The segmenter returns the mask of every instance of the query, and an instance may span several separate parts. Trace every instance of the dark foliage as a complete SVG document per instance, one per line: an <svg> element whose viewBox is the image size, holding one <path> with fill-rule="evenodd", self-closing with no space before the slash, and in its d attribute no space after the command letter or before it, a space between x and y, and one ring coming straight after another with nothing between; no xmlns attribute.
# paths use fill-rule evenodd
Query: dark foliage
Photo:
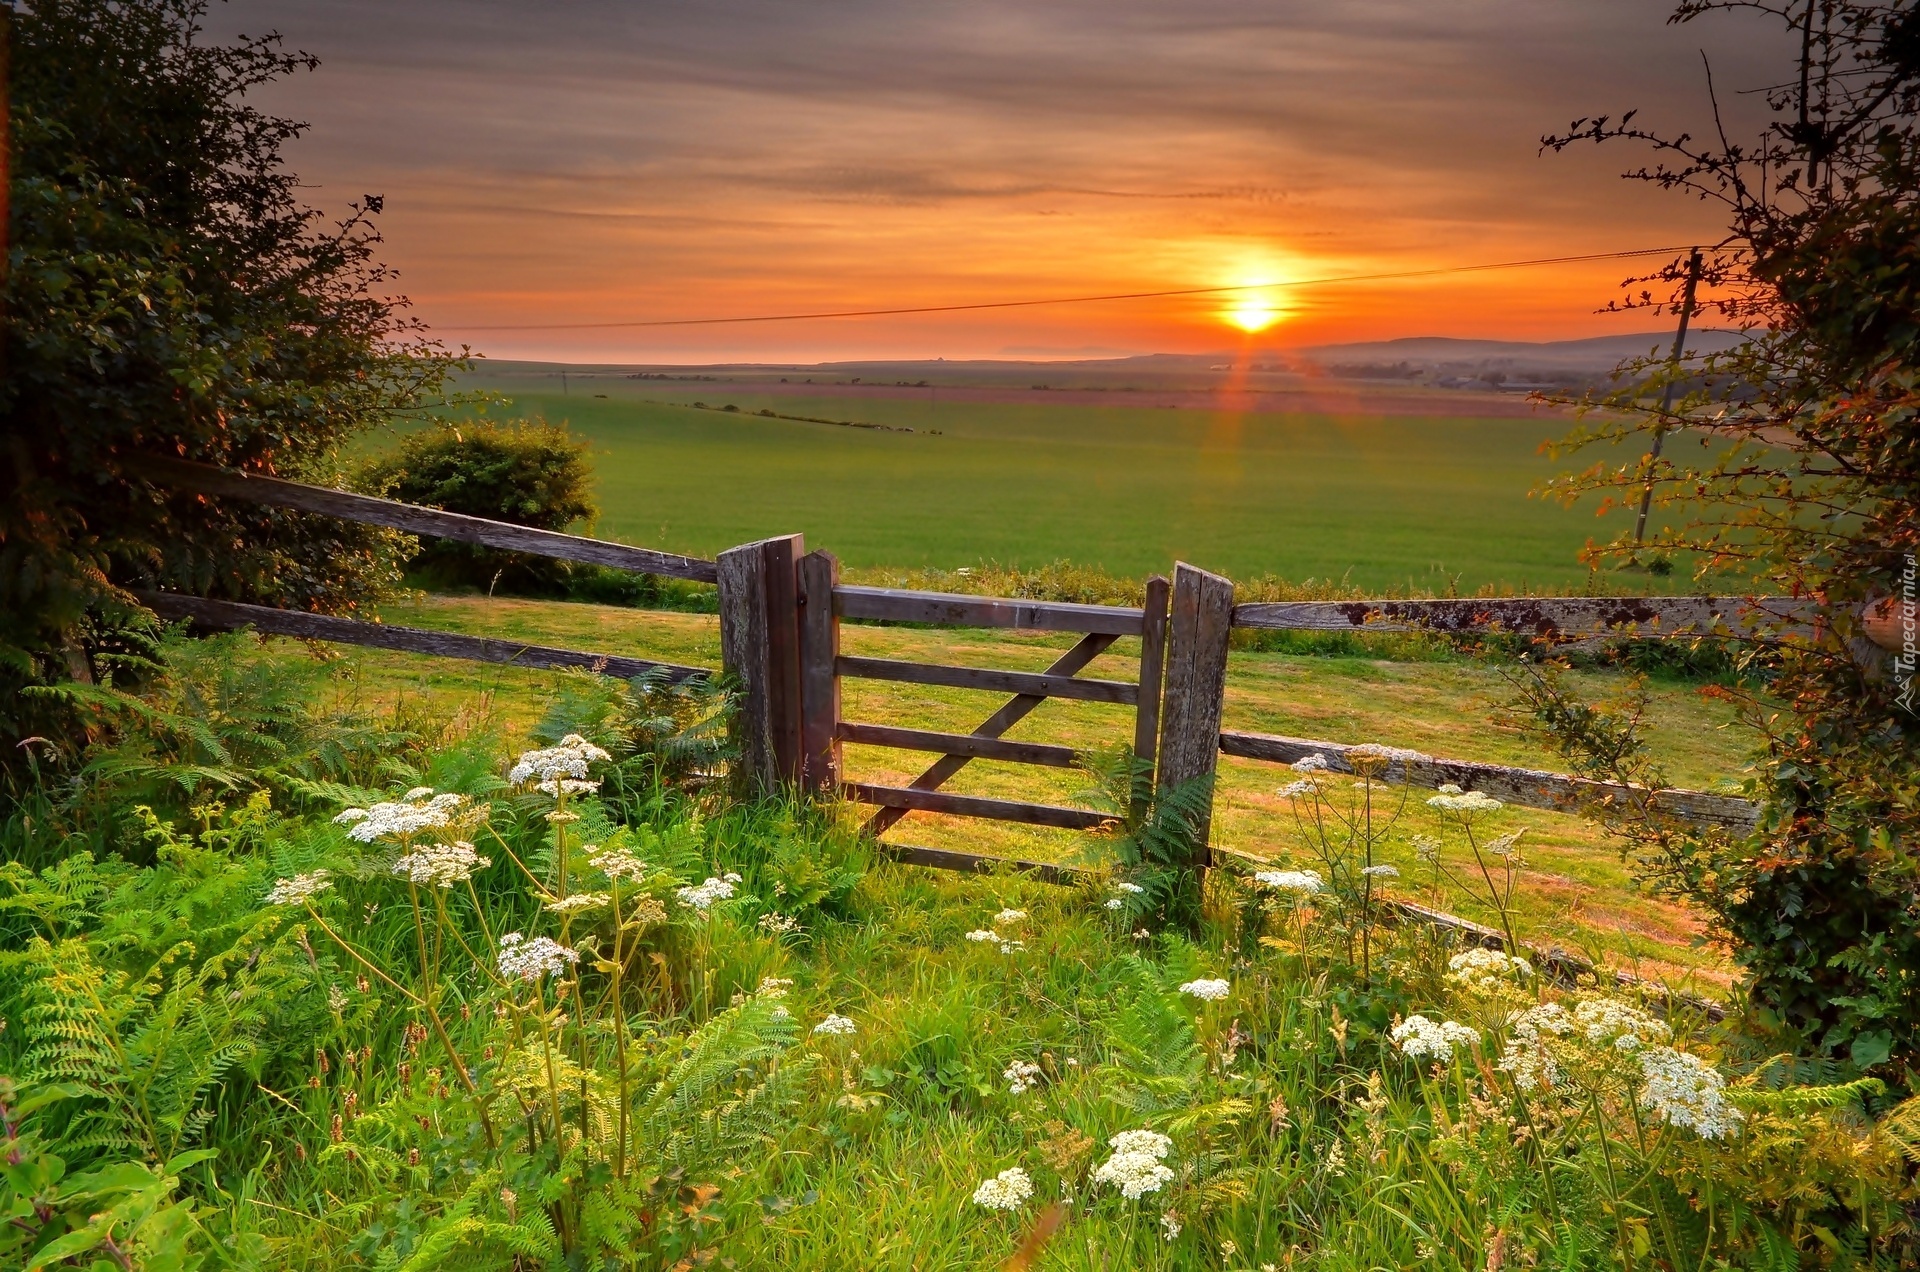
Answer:
<svg viewBox="0 0 1920 1272"><path fill-rule="evenodd" d="M11 106L14 135L0 443L0 742L11 760L19 735L72 729L53 701L18 694L23 684L93 676L94 633L124 630L140 613L127 588L146 586L337 613L363 608L395 584L407 540L389 532L174 493L142 479L142 456L155 452L325 483L339 479L339 447L368 426L436 399L452 360L404 318L373 255L380 199L369 195L335 223L303 205L280 152L301 126L245 105L250 90L316 65L270 36L222 46L198 39L204 0L38 0L14 9Z"/></svg>

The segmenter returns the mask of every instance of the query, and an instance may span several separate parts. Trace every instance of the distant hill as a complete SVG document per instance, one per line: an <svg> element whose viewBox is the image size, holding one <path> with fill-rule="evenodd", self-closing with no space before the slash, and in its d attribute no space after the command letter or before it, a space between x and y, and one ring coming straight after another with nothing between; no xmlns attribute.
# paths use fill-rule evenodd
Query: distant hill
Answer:
<svg viewBox="0 0 1920 1272"><path fill-rule="evenodd" d="M1413 337L1382 341L1319 346L1290 351L1298 360L1326 367L1338 364L1401 364L1431 370L1497 368L1516 370L1563 370L1581 372L1606 372L1624 359L1671 350L1672 332L1646 332L1563 341L1539 342L1483 340L1440 337ZM1737 331L1706 329L1691 333L1686 346L1695 353L1721 352L1738 346L1745 338Z"/></svg>

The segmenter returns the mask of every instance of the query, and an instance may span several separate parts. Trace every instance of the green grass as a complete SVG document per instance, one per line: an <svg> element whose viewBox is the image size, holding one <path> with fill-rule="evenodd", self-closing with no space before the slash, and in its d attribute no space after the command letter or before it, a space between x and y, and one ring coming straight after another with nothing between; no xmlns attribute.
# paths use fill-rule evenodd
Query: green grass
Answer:
<svg viewBox="0 0 1920 1272"><path fill-rule="evenodd" d="M590 392L564 395L481 373L469 385L508 392L511 412L566 422L598 450L600 534L630 543L705 556L764 535L799 531L852 567L950 567L990 560L1029 567L1062 558L1132 577L1166 570L1177 557L1237 577L1344 579L1368 588L1579 588L1589 577L1576 555L1588 538L1610 538L1618 523L1529 497L1533 487L1565 466L1538 453L1541 443L1564 434L1566 420L1242 413L1088 405L943 403L909 396L848 398L781 396L775 384L750 393L692 383L594 379ZM759 410L936 431L886 432L758 417ZM740 407L739 413L691 409L695 400ZM1637 574L1615 586L1668 586Z"/></svg>
<svg viewBox="0 0 1920 1272"><path fill-rule="evenodd" d="M1415 663L1248 652L1230 655L1226 727L1351 743L1378 741L1446 757L1556 770L1564 765L1546 748L1500 716L1507 689L1494 666L1466 659ZM1703 993L1725 984L1730 971L1719 950L1694 944L1702 926L1688 908L1645 894L1618 848L1580 817L1516 808L1502 814L1501 831L1524 828L1527 864L1519 889L1520 929L1528 940L1578 949L1640 974L1697 982ZM645 612L580 604L471 597L435 597L386 611L388 621L697 665L719 665L718 625L712 616ZM527 735L565 675L354 649L340 663L340 692L378 701L408 700L429 715L483 712L514 737ZM1710 789L1741 777L1749 746L1726 704L1685 685L1655 685L1649 740L1676 783ZM1277 766L1224 758L1216 802L1215 841L1238 854L1290 864L1309 864L1292 807L1274 793L1291 775ZM852 654L1035 671L1073 640L1057 634L857 626L843 627L843 649ZM995 696L960 690L851 680L844 682L843 714L849 719L968 733L997 703ZM887 835L891 841L1042 860L1070 857L1084 842L1074 834L916 812ZM1132 739L1128 708L1054 700L1017 726L1008 737L1091 748ZM1084 773L977 761L946 787L959 793L1073 803L1092 785ZM1410 838L1441 829L1416 791L1385 858L1405 870L1402 893L1489 922L1493 913L1456 889L1425 895ZM849 775L902 785L934 757L865 746L846 748ZM1125 679L1137 674L1137 642L1122 641L1090 670ZM1616 673L1594 671L1572 677L1583 694L1605 697L1622 687Z"/></svg>

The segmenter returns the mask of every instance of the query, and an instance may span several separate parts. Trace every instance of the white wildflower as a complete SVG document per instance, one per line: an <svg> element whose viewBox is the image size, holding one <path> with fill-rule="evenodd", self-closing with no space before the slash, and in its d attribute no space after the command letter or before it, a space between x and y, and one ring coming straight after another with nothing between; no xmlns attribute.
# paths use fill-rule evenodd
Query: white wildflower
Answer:
<svg viewBox="0 0 1920 1272"><path fill-rule="evenodd" d="M1400 876L1400 872L1395 866L1388 864L1377 864L1362 868L1360 872L1363 876L1377 878L1396 878Z"/></svg>
<svg viewBox="0 0 1920 1272"><path fill-rule="evenodd" d="M1004 908L994 916L993 921L996 925L1002 925L1020 922L1028 917L1027 912L1019 909Z"/></svg>
<svg viewBox="0 0 1920 1272"><path fill-rule="evenodd" d="M1496 1067L1513 1075L1516 1086L1525 1093L1555 1085L1562 1075L1551 1049L1550 1038L1567 1036L1576 1028L1573 1016L1558 1003L1545 1003L1509 1016L1510 1036Z"/></svg>
<svg viewBox="0 0 1920 1272"><path fill-rule="evenodd" d="M599 852L597 855L589 851L588 855L590 864L609 879L639 882L644 876L649 867L647 863L625 848L616 848Z"/></svg>
<svg viewBox="0 0 1920 1272"><path fill-rule="evenodd" d="M734 885L725 879L710 877L703 884L695 886L684 886L676 889L676 895L682 903L698 911L705 912L715 902L731 898L735 893Z"/></svg>
<svg viewBox="0 0 1920 1272"><path fill-rule="evenodd" d="M543 784L563 779L579 781L587 778L589 764L598 761L607 761L612 758L606 751L588 742L578 734L569 734L556 747L524 752L509 772L508 781L515 785L533 782Z"/></svg>
<svg viewBox="0 0 1920 1272"><path fill-rule="evenodd" d="M1016 939L1002 939L999 944L999 950L1002 954L1009 955L1025 949L1024 942Z"/></svg>
<svg viewBox="0 0 1920 1272"><path fill-rule="evenodd" d="M546 794L557 796L564 794L589 794L597 792L601 785L601 781L561 778L555 778L537 783L534 788Z"/></svg>
<svg viewBox="0 0 1920 1272"><path fill-rule="evenodd" d="M1039 1086L1042 1071L1039 1065L1030 1061L1015 1060L1003 1072L1003 1078L1008 1081L1010 1094L1018 1096Z"/></svg>
<svg viewBox="0 0 1920 1272"><path fill-rule="evenodd" d="M357 841L370 843L383 838L405 840L424 831L442 828L450 824L465 798L457 793L433 794L431 788L422 787L411 790L401 801L375 803L367 808L348 808L333 819L335 823L349 826L348 836Z"/></svg>
<svg viewBox="0 0 1920 1272"><path fill-rule="evenodd" d="M835 1013L831 1013L814 1026L811 1032L815 1034L838 1035L850 1035L856 1032L857 1026L852 1019Z"/></svg>
<svg viewBox="0 0 1920 1272"><path fill-rule="evenodd" d="M1502 802L1476 791L1461 793L1436 795L1426 801L1428 805L1442 811L1470 817L1476 814L1496 812L1505 807Z"/></svg>
<svg viewBox="0 0 1920 1272"><path fill-rule="evenodd" d="M1291 800L1317 795L1318 787L1310 780L1303 779L1289 784L1278 789L1277 793L1280 797Z"/></svg>
<svg viewBox="0 0 1920 1272"><path fill-rule="evenodd" d="M782 935L794 932L799 928L798 918L776 912L768 912L757 919L757 926L767 933L774 935Z"/></svg>
<svg viewBox="0 0 1920 1272"><path fill-rule="evenodd" d="M470 879L473 873L490 865L492 860L478 854L473 845L462 840L452 843L423 845L393 862L392 872L416 885L449 888Z"/></svg>
<svg viewBox="0 0 1920 1272"><path fill-rule="evenodd" d="M554 913L568 915L600 909L610 904L610 898L607 894L593 893L574 893L565 898L546 903L544 909Z"/></svg>
<svg viewBox="0 0 1920 1272"><path fill-rule="evenodd" d="M1292 763L1290 767L1296 772L1305 773L1311 773L1327 771L1330 767L1329 762L1324 755L1317 753L1312 753Z"/></svg>
<svg viewBox="0 0 1920 1272"><path fill-rule="evenodd" d="M1412 842L1419 860L1430 865L1438 862L1444 846L1441 841L1431 836L1415 836Z"/></svg>
<svg viewBox="0 0 1920 1272"><path fill-rule="evenodd" d="M1179 985L1179 992L1204 1001L1217 1001L1225 998L1229 995L1231 987L1226 979L1197 979Z"/></svg>
<svg viewBox="0 0 1920 1272"><path fill-rule="evenodd" d="M1019 1167L1012 1167L981 1183L973 1195L974 1203L989 1209L1010 1211L1018 1208L1032 1197L1033 1185L1027 1173Z"/></svg>
<svg viewBox="0 0 1920 1272"><path fill-rule="evenodd" d="M1131 895L1143 895L1147 890L1144 886L1126 881L1118 881L1114 886L1116 891Z"/></svg>
<svg viewBox="0 0 1920 1272"><path fill-rule="evenodd" d="M1444 795L1459 795L1464 793L1462 788L1457 784L1453 783L1444 783L1436 788L1437 792Z"/></svg>
<svg viewBox="0 0 1920 1272"><path fill-rule="evenodd" d="M1386 763L1394 761L1416 761L1428 759L1425 754L1411 749L1393 747L1375 743L1363 743L1348 748L1347 753L1349 760Z"/></svg>
<svg viewBox="0 0 1920 1272"><path fill-rule="evenodd" d="M547 937L541 936L528 939L515 931L501 936L497 965L503 977L537 984L545 976L558 973L580 960L578 952L561 945Z"/></svg>
<svg viewBox="0 0 1920 1272"><path fill-rule="evenodd" d="M1485 851L1491 855L1504 858L1513 856L1516 845L1525 832L1523 829L1513 833L1495 838L1485 846Z"/></svg>
<svg viewBox="0 0 1920 1272"><path fill-rule="evenodd" d="M1171 1141L1165 1136L1154 1131L1137 1130L1122 1132L1109 1139L1109 1146L1115 1150L1111 1157L1096 1169L1092 1177L1095 1184L1110 1184L1118 1188L1124 1198L1131 1200L1158 1191L1174 1178L1174 1172L1161 1163L1171 1150Z"/></svg>
<svg viewBox="0 0 1920 1272"><path fill-rule="evenodd" d="M1122 909L1125 903L1122 898L1115 897L1109 899L1104 903L1104 907L1108 910L1113 911L1118 911Z"/></svg>
<svg viewBox="0 0 1920 1272"><path fill-rule="evenodd" d="M345 992L337 985L329 985L328 996L329 1009L336 1014L343 1012L349 1001Z"/></svg>
<svg viewBox="0 0 1920 1272"><path fill-rule="evenodd" d="M735 884L739 884L743 882L743 876L736 872L730 871L724 873L721 877L727 882Z"/></svg>
<svg viewBox="0 0 1920 1272"><path fill-rule="evenodd" d="M302 904L332 887L329 870L322 869L276 881L266 898L266 903L273 906Z"/></svg>
<svg viewBox="0 0 1920 1272"><path fill-rule="evenodd" d="M1315 894L1324 888L1324 881L1317 872L1310 870L1280 870L1258 872L1252 876L1256 882L1276 890Z"/></svg>
<svg viewBox="0 0 1920 1272"><path fill-rule="evenodd" d="M1622 1052L1632 1052L1644 1046L1664 1044L1671 1040L1672 1031L1665 1023L1644 1010L1619 1000L1602 998L1585 1001L1575 1007L1573 1014L1575 1029L1590 1044L1611 1046Z"/></svg>
<svg viewBox="0 0 1920 1272"><path fill-rule="evenodd" d="M1428 1057L1437 1062L1451 1061L1456 1047L1469 1048L1479 1043L1480 1035L1476 1030L1452 1021L1434 1022L1416 1013L1391 1029L1390 1037L1407 1056L1414 1058Z"/></svg>
<svg viewBox="0 0 1920 1272"><path fill-rule="evenodd" d="M977 943L993 941L998 939L997 934L989 930L977 929L968 932L964 935L966 940Z"/></svg>
<svg viewBox="0 0 1920 1272"><path fill-rule="evenodd" d="M1723 1139L1734 1135L1745 1115L1726 1100L1724 1076L1698 1057L1663 1045L1643 1050L1638 1058L1646 1081L1638 1096L1639 1106L1676 1126L1691 1129L1703 1139Z"/></svg>
<svg viewBox="0 0 1920 1272"><path fill-rule="evenodd" d="M1532 976L1533 968L1526 959L1508 955L1502 951L1475 946L1450 958L1448 979L1463 988L1484 993L1492 993Z"/></svg>
<svg viewBox="0 0 1920 1272"><path fill-rule="evenodd" d="M1169 1211L1162 1214L1160 1221L1163 1233L1163 1239L1170 1242L1178 1237L1182 1229L1177 1217L1174 1212Z"/></svg>

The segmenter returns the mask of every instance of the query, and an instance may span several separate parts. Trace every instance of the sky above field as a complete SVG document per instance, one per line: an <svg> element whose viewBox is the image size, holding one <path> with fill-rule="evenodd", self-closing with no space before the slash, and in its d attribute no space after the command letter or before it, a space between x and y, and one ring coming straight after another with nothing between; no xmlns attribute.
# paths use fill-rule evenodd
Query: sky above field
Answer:
<svg viewBox="0 0 1920 1272"><path fill-rule="evenodd" d="M260 95L262 104L313 125L289 151L315 205L334 212L365 192L384 195L385 257L436 334L495 356L625 361L804 360L859 357L1064 357L1276 347L1416 335L1557 339L1656 328L1665 321L1595 314L1639 263L1615 261L1208 297L756 325L548 329L532 326L918 306L1305 280L1712 241L1719 225L1711 207L1617 177L1644 157L1620 146L1541 156L1538 139L1578 116L1633 108L1668 132L1712 127L1700 50L1707 49L1728 127L1750 137L1759 124L1751 89L1767 84L1786 42L1767 21L1741 15L1667 27L1668 0L778 0L405 0L233 0L210 14L209 35L277 31L324 64Z"/></svg>

